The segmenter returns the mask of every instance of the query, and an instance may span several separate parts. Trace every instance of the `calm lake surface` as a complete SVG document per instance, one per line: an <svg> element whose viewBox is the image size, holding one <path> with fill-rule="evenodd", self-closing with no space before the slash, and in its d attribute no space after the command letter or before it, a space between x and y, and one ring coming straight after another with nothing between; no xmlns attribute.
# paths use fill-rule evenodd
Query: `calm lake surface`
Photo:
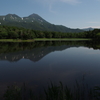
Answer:
<svg viewBox="0 0 100 100"><path fill-rule="evenodd" d="M24 83L26 83L26 85L34 89L35 92L42 91L43 87L45 87L46 88L51 81L55 84L59 84L59 80L60 81L65 85L68 85L69 87L73 87L77 79L80 85L83 81L90 87L92 87L98 85L99 87L100 83L100 44L99 42L91 41L50 41L36 41L38 42L26 43L14 43L8 42L10 43L2 42L0 44L0 92L4 91L5 90L7 86L14 84L21 85Z"/></svg>

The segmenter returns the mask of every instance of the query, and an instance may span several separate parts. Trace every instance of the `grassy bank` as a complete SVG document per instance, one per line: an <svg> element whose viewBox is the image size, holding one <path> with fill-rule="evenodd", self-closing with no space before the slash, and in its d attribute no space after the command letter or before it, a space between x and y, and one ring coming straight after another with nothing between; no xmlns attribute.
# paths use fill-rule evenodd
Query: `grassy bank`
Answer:
<svg viewBox="0 0 100 100"><path fill-rule="evenodd" d="M27 42L40 41L79 41L86 40L90 40L92 39L80 38L37 38L33 39L24 40L18 39L0 39L0 42Z"/></svg>
<svg viewBox="0 0 100 100"><path fill-rule="evenodd" d="M17 39L0 39L0 42L33 42L34 40L33 39L29 40L25 40Z"/></svg>
<svg viewBox="0 0 100 100"><path fill-rule="evenodd" d="M38 41L74 41L81 40L79 41L84 40L90 40L92 39L80 38L37 38L33 40Z"/></svg>

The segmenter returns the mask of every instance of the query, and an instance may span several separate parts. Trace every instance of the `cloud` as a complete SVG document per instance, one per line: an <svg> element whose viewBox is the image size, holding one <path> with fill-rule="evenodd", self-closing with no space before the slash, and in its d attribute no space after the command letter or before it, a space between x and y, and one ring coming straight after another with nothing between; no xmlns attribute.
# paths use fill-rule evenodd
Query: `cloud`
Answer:
<svg viewBox="0 0 100 100"><path fill-rule="evenodd" d="M78 0L42 0L46 2L44 3L48 3L49 7L49 11L53 13L57 13L57 12L53 10L53 5L56 5L57 2L66 3L66 4L75 5L79 3L82 3Z"/></svg>
<svg viewBox="0 0 100 100"><path fill-rule="evenodd" d="M53 10L53 9L52 5L49 5L49 11L52 13L56 14L57 12Z"/></svg>
<svg viewBox="0 0 100 100"><path fill-rule="evenodd" d="M39 3L43 5L48 7L49 11L52 13L56 13L58 12L54 11L53 7L56 6L56 3L57 5L59 1L59 5L61 3L63 3L71 5L75 5L81 3L80 0L30 0L28 1L34 2L34 1Z"/></svg>
<svg viewBox="0 0 100 100"><path fill-rule="evenodd" d="M90 26L93 28L100 28L100 26Z"/></svg>

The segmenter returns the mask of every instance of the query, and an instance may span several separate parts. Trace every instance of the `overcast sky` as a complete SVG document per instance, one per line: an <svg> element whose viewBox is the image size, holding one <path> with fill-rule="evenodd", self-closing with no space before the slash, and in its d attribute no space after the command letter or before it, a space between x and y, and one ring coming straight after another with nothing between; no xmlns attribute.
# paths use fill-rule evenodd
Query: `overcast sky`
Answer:
<svg viewBox="0 0 100 100"><path fill-rule="evenodd" d="M84 28L91 27L100 28L100 0L0 0L0 15L5 15L9 13L14 14L16 14L21 17L29 16L31 14L35 13L39 15L47 21L53 24L62 25L67 26L65 27L76 28Z"/></svg>

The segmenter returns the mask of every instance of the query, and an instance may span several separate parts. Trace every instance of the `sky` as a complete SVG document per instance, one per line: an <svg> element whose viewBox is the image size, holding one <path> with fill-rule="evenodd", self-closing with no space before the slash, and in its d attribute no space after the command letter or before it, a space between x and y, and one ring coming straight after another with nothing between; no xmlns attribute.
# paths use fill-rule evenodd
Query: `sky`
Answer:
<svg viewBox="0 0 100 100"><path fill-rule="evenodd" d="M16 14L21 17L25 17L30 15L34 13L37 14L47 21L53 24L59 25L63 25L70 28L86 28L91 27L96 28L100 28L100 0L0 0L0 15L15 14Z"/></svg>

